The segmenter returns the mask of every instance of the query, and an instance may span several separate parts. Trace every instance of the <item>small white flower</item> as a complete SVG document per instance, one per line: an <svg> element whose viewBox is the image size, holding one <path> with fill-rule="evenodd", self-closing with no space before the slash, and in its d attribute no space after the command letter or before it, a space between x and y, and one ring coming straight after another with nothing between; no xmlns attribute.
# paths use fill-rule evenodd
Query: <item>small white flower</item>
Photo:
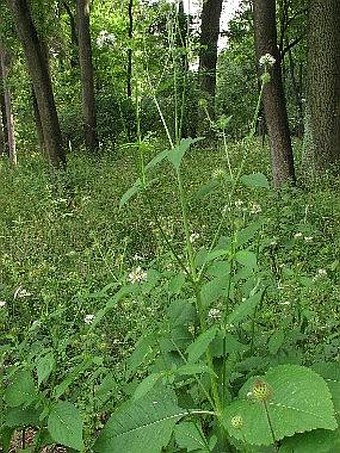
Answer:
<svg viewBox="0 0 340 453"><path fill-rule="evenodd" d="M13 296L14 300L18 298L23 298L32 296L32 294L27 291L21 286L19 286L15 291Z"/></svg>
<svg viewBox="0 0 340 453"><path fill-rule="evenodd" d="M317 274L318 275L321 277L323 277L327 276L327 270L325 269L318 269Z"/></svg>
<svg viewBox="0 0 340 453"><path fill-rule="evenodd" d="M218 168L214 169L212 173L212 177L215 179L223 178L224 174L225 176L225 171L221 168Z"/></svg>
<svg viewBox="0 0 340 453"><path fill-rule="evenodd" d="M276 61L276 60L271 54L267 53L267 54L261 56L259 60L259 62L260 66L269 67L273 67Z"/></svg>
<svg viewBox="0 0 340 453"><path fill-rule="evenodd" d="M99 35L96 41L99 48L103 48L105 46L109 46L114 44L116 39L114 35L105 30L101 30L103 31L100 31Z"/></svg>
<svg viewBox="0 0 340 453"><path fill-rule="evenodd" d="M300 232L298 232L294 234L294 239L299 239L303 237L303 234Z"/></svg>
<svg viewBox="0 0 340 453"><path fill-rule="evenodd" d="M93 320L94 320L95 316L94 314L87 314L84 318L84 320L85 324L89 325L92 324Z"/></svg>
<svg viewBox="0 0 340 453"><path fill-rule="evenodd" d="M189 239L190 243L194 243L195 241L199 239L200 236L199 233L193 233L191 234Z"/></svg>
<svg viewBox="0 0 340 453"><path fill-rule="evenodd" d="M128 280L133 284L138 283L140 283L147 280L147 272L143 270L139 265L137 268L130 272L128 276Z"/></svg>
<svg viewBox="0 0 340 453"><path fill-rule="evenodd" d="M312 242L313 241L313 237L311 236L306 236L308 237L304 237L305 242Z"/></svg>
<svg viewBox="0 0 340 453"><path fill-rule="evenodd" d="M262 211L262 209L260 205L258 204L253 204L250 209L250 213L255 215L256 214L260 214Z"/></svg>
<svg viewBox="0 0 340 453"><path fill-rule="evenodd" d="M0 309L3 308L7 305L6 301L0 300Z"/></svg>
<svg viewBox="0 0 340 453"><path fill-rule="evenodd" d="M241 208L243 204L243 201L239 199L235 201L235 207L237 208Z"/></svg>
<svg viewBox="0 0 340 453"><path fill-rule="evenodd" d="M221 318L221 311L219 309L213 308L209 310L208 314L208 318L215 320L217 320Z"/></svg>
<svg viewBox="0 0 340 453"><path fill-rule="evenodd" d="M225 205L222 210L222 215L226 215L228 213L226 212L230 212L231 211L230 206L226 205Z"/></svg>
<svg viewBox="0 0 340 453"><path fill-rule="evenodd" d="M285 306L289 306L291 304L290 301L282 301L284 302L279 302L279 305Z"/></svg>
<svg viewBox="0 0 340 453"><path fill-rule="evenodd" d="M133 261L142 261L144 258L141 256L137 254L136 254L132 257Z"/></svg>

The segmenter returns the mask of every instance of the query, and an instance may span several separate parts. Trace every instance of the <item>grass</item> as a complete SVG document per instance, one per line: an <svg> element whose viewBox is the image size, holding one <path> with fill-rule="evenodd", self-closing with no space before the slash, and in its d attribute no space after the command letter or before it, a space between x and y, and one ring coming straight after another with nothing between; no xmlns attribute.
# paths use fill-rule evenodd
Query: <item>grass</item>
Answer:
<svg viewBox="0 0 340 453"><path fill-rule="evenodd" d="M64 190L62 181L52 184L47 170L38 156L23 157L17 169L10 169L3 160L0 164L0 299L7 302L5 308L0 308L0 347L3 353L2 363L9 367L18 362L25 363L36 362L41 350L55 352L57 362L52 379L55 386L80 366L64 393L79 405L86 414L88 430L99 429L103 418L137 385L133 381L127 384L125 360L131 355L136 341L155 324L161 320L169 302L163 294L168 284L166 276L172 277L178 265L165 247L157 227L143 198L139 196L122 209L118 209L120 198L138 177L138 158L134 149L125 149L115 157L107 156L98 161L78 155L70 156L68 176L72 194ZM267 354L280 363L285 360L308 365L322 359L339 359L339 339L340 307L339 274L340 225L339 182L330 178L310 189L285 189L278 195L266 189L238 186L230 202L232 221L239 229L261 218L262 225L252 246L258 253L259 272L272 282L256 323L255 349L267 348ZM209 193L207 185L216 175L215 169L227 169L224 152L220 149L196 149L187 155L182 170L185 183L185 192L190 208L191 233L199 233L193 247L197 250L212 238L228 198L228 179ZM174 248L180 254L183 237L176 185L169 166L164 163L159 168L158 177L149 195L163 227ZM89 330L84 320L87 315L96 314L128 279L128 274L138 266L150 271L142 293L125 297L106 316L100 329ZM244 173L264 172L270 177L268 152L253 141L248 147ZM233 166L237 166L245 150L243 144L230 144L230 154ZM146 151L146 162L156 153L158 145L150 145ZM242 297L244 286L241 276L234 297ZM88 356L97 358L91 365L81 367ZM227 221L223 227L223 235L229 235L231 226Z"/></svg>

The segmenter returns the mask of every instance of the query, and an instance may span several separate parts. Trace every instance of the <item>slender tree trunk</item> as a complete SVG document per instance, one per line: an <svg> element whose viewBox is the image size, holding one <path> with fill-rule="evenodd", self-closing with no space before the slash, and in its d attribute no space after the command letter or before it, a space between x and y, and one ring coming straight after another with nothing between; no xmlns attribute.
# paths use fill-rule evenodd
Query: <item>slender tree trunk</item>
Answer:
<svg viewBox="0 0 340 453"><path fill-rule="evenodd" d="M90 31L90 0L77 0L77 14L79 53L79 57L81 74L82 92L83 122L84 120L85 141L87 150L93 153L98 153L99 148L99 144L97 136L96 123L96 112L95 101L94 80L92 58L92 51Z"/></svg>
<svg viewBox="0 0 340 453"><path fill-rule="evenodd" d="M4 86L2 76L2 72L0 68L0 156L3 155L7 155L7 139L6 122L5 105L3 89Z"/></svg>
<svg viewBox="0 0 340 453"><path fill-rule="evenodd" d="M79 46L77 29L76 25L76 21L72 10L67 1L63 1L62 4L69 18L70 29L71 33L71 56L70 63L72 68L78 67L79 63L78 52L77 50Z"/></svg>
<svg viewBox="0 0 340 453"><path fill-rule="evenodd" d="M132 95L132 55L133 57L132 49L131 44L132 46L133 30L133 25L134 27L133 18L133 0L129 0L128 9L129 24L128 29L128 37L129 41L128 52L127 73L127 97L130 99Z"/></svg>
<svg viewBox="0 0 340 453"><path fill-rule="evenodd" d="M264 55L269 54L276 60L271 70L271 77L269 82L265 84L263 100L266 122L270 139L272 163L273 181L275 187L279 187L284 183L289 182L295 182L295 177L293 156L284 93L281 74L280 57L277 45L276 14L276 4L275 0L254 0L253 4L254 10L254 25L255 31L256 51L258 60Z"/></svg>
<svg viewBox="0 0 340 453"><path fill-rule="evenodd" d="M0 46L0 54L1 76L3 83L3 93L5 109L5 117L7 137L7 144L8 154L10 161L12 165L16 165L17 163L16 142L15 137L15 133L14 118L12 104L12 97L10 88L8 84L9 58L7 53L4 48Z"/></svg>
<svg viewBox="0 0 340 453"><path fill-rule="evenodd" d="M36 128L38 141L40 150L45 154L46 152L45 147L43 130L42 123L40 116L37 100L34 90L33 86L32 85L31 90L32 102L34 117Z"/></svg>
<svg viewBox="0 0 340 453"><path fill-rule="evenodd" d="M335 162L339 162L340 154L340 26L340 0L310 0L308 43L309 47L308 56L307 99L305 125L306 129L303 160L305 171L322 172Z"/></svg>
<svg viewBox="0 0 340 453"><path fill-rule="evenodd" d="M56 168L65 167L66 163L66 156L64 147L55 104L51 81L47 56L44 47L35 27L32 18L28 0L7 0L9 6L12 12L17 32L22 43L28 68L31 78L38 105L43 131L45 147L51 164Z"/></svg>
<svg viewBox="0 0 340 453"><path fill-rule="evenodd" d="M208 112L211 119L214 120L215 114L216 75L217 59L217 50L220 27L220 20L223 0L204 0L201 17L200 53L199 58L199 68L200 88L207 104Z"/></svg>

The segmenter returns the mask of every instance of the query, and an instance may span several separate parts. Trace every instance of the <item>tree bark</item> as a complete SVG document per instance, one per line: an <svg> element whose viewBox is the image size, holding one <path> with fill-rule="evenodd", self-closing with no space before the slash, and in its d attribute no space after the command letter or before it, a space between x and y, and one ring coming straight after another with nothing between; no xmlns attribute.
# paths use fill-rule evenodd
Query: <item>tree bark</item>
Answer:
<svg viewBox="0 0 340 453"><path fill-rule="evenodd" d="M200 53L199 56L199 70L200 86L203 96L207 102L207 105L210 118L213 120L215 116L216 73L217 63L217 50L220 27L220 20L222 9L223 0L204 0L201 17Z"/></svg>
<svg viewBox="0 0 340 453"><path fill-rule="evenodd" d="M23 46L28 69L32 82L38 105L43 131L45 147L49 160L53 167L60 168L66 166L66 156L57 114L49 70L48 59L42 41L38 35L37 31L33 22L28 0L7 0L9 6L12 12L18 36Z"/></svg>
<svg viewBox="0 0 340 453"><path fill-rule="evenodd" d="M4 117L6 125L5 129L7 133L7 144L8 156L11 163L14 167L17 163L17 158L16 145L15 132L14 117L12 103L12 96L10 88L8 84L9 58L7 53L1 45L0 48L0 55L1 77L3 84L3 94L5 110L5 114Z"/></svg>
<svg viewBox="0 0 340 453"><path fill-rule="evenodd" d="M277 45L276 12L276 4L275 0L254 0L253 4L254 12L254 24L257 59L264 55L269 54L274 57L275 63L271 69L270 80L264 87L263 100L265 116L271 145L272 170L274 187L279 187L283 184L289 182L295 182L295 176L293 155L290 136L288 119L283 88L280 61L280 57Z"/></svg>
<svg viewBox="0 0 340 453"><path fill-rule="evenodd" d="M340 156L340 30L339 26L340 20L340 5L339 0L311 0L309 13L308 50L307 102L305 123L306 131L303 160L305 170L318 173L322 172L339 160Z"/></svg>
<svg viewBox="0 0 340 453"><path fill-rule="evenodd" d="M4 100L3 85L2 72L0 69L0 156L9 154L7 152L7 141L6 136L7 138L6 125L5 102Z"/></svg>
<svg viewBox="0 0 340 453"><path fill-rule="evenodd" d="M132 48L133 28L134 25L133 20L133 0L129 0L128 7L128 18L129 16L128 35L129 42L128 51L127 73L127 97L130 99L132 95Z"/></svg>
<svg viewBox="0 0 340 453"><path fill-rule="evenodd" d="M96 112L95 101L94 80L92 58L92 51L90 31L90 0L77 0L77 17L78 31L79 53L80 69L81 73L82 95L83 120L84 124L85 140L87 150L93 153L98 153L99 148L99 144L97 136L96 123Z"/></svg>

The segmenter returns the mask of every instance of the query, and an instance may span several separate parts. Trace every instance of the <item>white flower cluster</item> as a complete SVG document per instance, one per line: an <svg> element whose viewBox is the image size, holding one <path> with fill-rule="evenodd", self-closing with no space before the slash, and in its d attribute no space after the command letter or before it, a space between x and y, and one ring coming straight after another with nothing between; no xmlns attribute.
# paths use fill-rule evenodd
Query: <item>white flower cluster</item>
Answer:
<svg viewBox="0 0 340 453"><path fill-rule="evenodd" d="M261 66L266 68L270 67L273 67L276 61L276 60L271 54L267 53L267 54L261 56L259 60L260 67Z"/></svg>
<svg viewBox="0 0 340 453"><path fill-rule="evenodd" d="M23 298L32 296L32 294L30 293L21 286L19 286L15 291L13 296L14 300L18 298Z"/></svg>
<svg viewBox="0 0 340 453"><path fill-rule="evenodd" d="M103 47L112 45L114 44L116 40L114 35L105 30L101 30L99 34L96 41L99 48L103 48Z"/></svg>
<svg viewBox="0 0 340 453"><path fill-rule="evenodd" d="M294 239L300 239L304 238L305 242L311 242L313 241L313 237L311 236L306 236L304 237L302 232L298 232L294 234Z"/></svg>
<svg viewBox="0 0 340 453"><path fill-rule="evenodd" d="M199 233L195 232L191 234L189 238L189 240L191 244L198 240L200 236Z"/></svg>
<svg viewBox="0 0 340 453"><path fill-rule="evenodd" d="M208 314L208 318L212 319L213 320L217 320L221 318L221 311L219 309L213 308L209 310Z"/></svg>
<svg viewBox="0 0 340 453"><path fill-rule="evenodd" d="M252 214L260 214L262 211L262 209L260 205L258 204L253 204L251 207L249 212Z"/></svg>
<svg viewBox="0 0 340 453"><path fill-rule="evenodd" d="M0 300L0 309L4 308L4 306L5 308L7 304L6 301Z"/></svg>
<svg viewBox="0 0 340 453"><path fill-rule="evenodd" d="M93 320L94 320L95 316L94 314L87 314L84 318L84 320L85 324L89 325L92 324Z"/></svg>
<svg viewBox="0 0 340 453"><path fill-rule="evenodd" d="M143 270L139 265L137 268L130 272L128 276L128 280L133 284L137 283L141 283L147 280L147 272Z"/></svg>

